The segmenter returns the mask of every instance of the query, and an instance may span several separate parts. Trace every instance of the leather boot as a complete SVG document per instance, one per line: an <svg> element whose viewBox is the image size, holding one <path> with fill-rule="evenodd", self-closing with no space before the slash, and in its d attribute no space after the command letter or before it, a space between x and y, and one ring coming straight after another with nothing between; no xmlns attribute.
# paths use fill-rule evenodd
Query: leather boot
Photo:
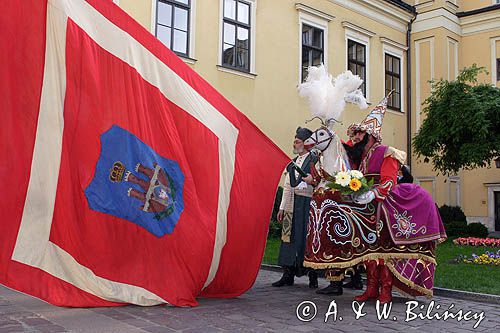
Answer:
<svg viewBox="0 0 500 333"><path fill-rule="evenodd" d="M291 286L294 284L294 274L293 270L289 267L284 265L283 270L283 275L280 280L277 281L271 284L274 287Z"/></svg>
<svg viewBox="0 0 500 333"><path fill-rule="evenodd" d="M327 287L316 291L317 294L333 295L337 295L338 296L342 295L343 293L342 281L330 281L330 283Z"/></svg>
<svg viewBox="0 0 500 333"><path fill-rule="evenodd" d="M385 265L379 265L378 267L379 269L379 273L381 289L380 294L378 298L381 304L390 303L392 300L392 295L393 275L391 271L390 271L388 267L384 264Z"/></svg>
<svg viewBox="0 0 500 333"><path fill-rule="evenodd" d="M359 302L364 302L370 299L377 299L379 295L379 277L377 265L377 261L371 260L365 262L366 267L367 281L367 287L365 291L362 295L355 297L355 300Z"/></svg>
<svg viewBox="0 0 500 333"><path fill-rule="evenodd" d="M309 275L309 288L314 289L318 288L318 276L316 272L317 271L311 270L308 275Z"/></svg>
<svg viewBox="0 0 500 333"><path fill-rule="evenodd" d="M346 288L351 288L357 290L362 290L363 288L363 286L361 274L358 269L355 269L353 275L351 275L351 278L349 282L345 283L344 283L343 287Z"/></svg>

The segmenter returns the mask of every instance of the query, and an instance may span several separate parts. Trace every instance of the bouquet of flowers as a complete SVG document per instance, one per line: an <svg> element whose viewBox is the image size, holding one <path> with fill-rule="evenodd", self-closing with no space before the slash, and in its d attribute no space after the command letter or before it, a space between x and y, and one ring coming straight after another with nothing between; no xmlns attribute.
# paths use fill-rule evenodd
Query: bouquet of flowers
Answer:
<svg viewBox="0 0 500 333"><path fill-rule="evenodd" d="M336 173L331 179L326 179L330 182L326 185L330 188L339 191L343 195L360 195L369 191L374 184L374 180L372 178L369 182L364 176L363 173L357 170L351 170L349 171L341 171Z"/></svg>

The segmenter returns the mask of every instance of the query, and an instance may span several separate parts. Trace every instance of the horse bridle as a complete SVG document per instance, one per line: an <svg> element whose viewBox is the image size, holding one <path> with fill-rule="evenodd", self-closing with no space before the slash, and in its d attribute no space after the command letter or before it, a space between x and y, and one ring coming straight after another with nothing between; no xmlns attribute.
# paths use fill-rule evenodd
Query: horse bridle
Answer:
<svg viewBox="0 0 500 333"><path fill-rule="evenodd" d="M315 119L319 119L321 121L322 125L319 129L324 129L328 133L328 137L327 138L320 141L317 140L317 132L318 130L315 131L315 137L311 136L310 137L314 142L316 146L322 143L329 141L327 145L324 150L328 149L328 148L332 141L335 134L328 129L328 125L332 122L336 122L341 124L342 123L333 118L327 119L325 122L322 118L318 117L314 117L311 119L306 121L306 123L307 123Z"/></svg>

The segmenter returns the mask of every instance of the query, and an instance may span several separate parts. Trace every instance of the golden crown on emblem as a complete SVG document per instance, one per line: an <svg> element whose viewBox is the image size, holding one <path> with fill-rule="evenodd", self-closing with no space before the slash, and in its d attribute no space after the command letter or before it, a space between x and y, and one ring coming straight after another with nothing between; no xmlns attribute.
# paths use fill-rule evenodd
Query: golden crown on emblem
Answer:
<svg viewBox="0 0 500 333"><path fill-rule="evenodd" d="M123 163L119 161L117 161L113 164L113 168L111 169L110 170L109 179L113 182L118 182L122 181L124 175L125 169L125 167Z"/></svg>

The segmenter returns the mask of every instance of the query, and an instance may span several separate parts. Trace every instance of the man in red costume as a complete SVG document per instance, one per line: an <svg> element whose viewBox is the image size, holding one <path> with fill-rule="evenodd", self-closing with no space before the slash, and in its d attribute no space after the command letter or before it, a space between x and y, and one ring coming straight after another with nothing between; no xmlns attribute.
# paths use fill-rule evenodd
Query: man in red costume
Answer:
<svg viewBox="0 0 500 333"><path fill-rule="evenodd" d="M435 244L446 237L442 223L436 206L429 194L416 184L397 184L398 171L406 158L406 154L392 147L382 145L381 130L382 122L386 109L387 98L366 117L363 122L349 126L348 131L350 141L344 144L349 160L351 170L358 170L368 179L373 179L375 185L368 192L355 196L351 202L334 191L327 190L313 195L312 207L323 207L315 214L311 214L304 266L319 269L327 269L326 275L331 277L329 286L317 293L342 295L342 286L340 281L344 278L344 270L364 264L367 274L367 289L361 296L355 297L359 302L377 298L381 303L391 302L393 286L405 296L432 296L433 280L436 265L435 256ZM314 180L310 177L305 181L320 182L320 171Z"/></svg>

